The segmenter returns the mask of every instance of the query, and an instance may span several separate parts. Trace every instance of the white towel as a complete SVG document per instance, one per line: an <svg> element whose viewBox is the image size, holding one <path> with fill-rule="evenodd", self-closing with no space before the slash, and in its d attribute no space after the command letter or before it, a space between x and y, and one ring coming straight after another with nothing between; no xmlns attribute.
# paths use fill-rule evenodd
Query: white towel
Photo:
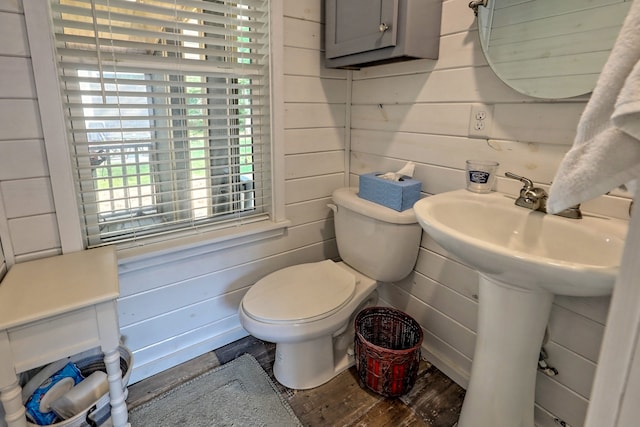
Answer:
<svg viewBox="0 0 640 427"><path fill-rule="evenodd" d="M617 39L578 124L577 134L573 145L562 161L551 186L547 208L550 213L556 213L568 207L592 199L622 185L634 187L636 179L640 178L640 0L634 0Z"/></svg>

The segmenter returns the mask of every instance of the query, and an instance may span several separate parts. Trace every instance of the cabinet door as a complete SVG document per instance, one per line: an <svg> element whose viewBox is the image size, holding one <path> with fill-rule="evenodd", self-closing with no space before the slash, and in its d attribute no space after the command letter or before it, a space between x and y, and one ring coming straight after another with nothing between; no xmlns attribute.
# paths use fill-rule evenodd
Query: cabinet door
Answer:
<svg viewBox="0 0 640 427"><path fill-rule="evenodd" d="M398 0L326 0L326 29L327 33L326 42L326 58L332 58L394 46L396 42L398 13Z"/></svg>

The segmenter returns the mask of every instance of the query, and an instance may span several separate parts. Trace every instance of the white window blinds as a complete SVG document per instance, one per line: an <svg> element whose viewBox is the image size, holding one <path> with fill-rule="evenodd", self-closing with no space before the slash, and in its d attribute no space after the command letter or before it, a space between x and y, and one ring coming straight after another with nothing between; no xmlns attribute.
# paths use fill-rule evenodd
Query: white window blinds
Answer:
<svg viewBox="0 0 640 427"><path fill-rule="evenodd" d="M232 226L267 218L271 209L271 194L269 98L268 0L51 0L59 76L69 132L70 148L86 242L89 247L188 230L197 232L203 228Z"/></svg>

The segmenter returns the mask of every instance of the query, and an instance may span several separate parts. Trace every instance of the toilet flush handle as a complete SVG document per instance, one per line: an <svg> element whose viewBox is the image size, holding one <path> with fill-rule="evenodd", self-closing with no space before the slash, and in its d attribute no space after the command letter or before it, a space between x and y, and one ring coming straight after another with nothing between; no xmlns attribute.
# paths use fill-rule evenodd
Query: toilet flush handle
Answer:
<svg viewBox="0 0 640 427"><path fill-rule="evenodd" d="M327 204L327 208L328 207L335 213L337 213L338 208L337 205L333 204Z"/></svg>

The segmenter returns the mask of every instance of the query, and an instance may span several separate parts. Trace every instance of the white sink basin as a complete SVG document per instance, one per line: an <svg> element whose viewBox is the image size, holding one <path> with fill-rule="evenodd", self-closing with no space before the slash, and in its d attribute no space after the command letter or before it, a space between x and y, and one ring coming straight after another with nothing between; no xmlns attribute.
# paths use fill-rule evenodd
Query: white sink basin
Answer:
<svg viewBox="0 0 640 427"><path fill-rule="evenodd" d="M414 210L421 225L436 242L466 263L483 273L498 280L529 289L539 287L555 294L575 296L592 296L607 295L611 293L620 264L627 228L627 222L610 218L586 215L581 219L569 219L530 210L514 205L515 198L501 193L477 194L464 189L440 194L422 199L414 205Z"/></svg>
<svg viewBox="0 0 640 427"><path fill-rule="evenodd" d="M426 232L444 248L479 272L479 300L477 333L471 373L458 427L534 427L534 412L536 368L553 301L555 295L594 296L610 294L616 279L623 250L627 222L585 214L582 219L570 219L532 211L514 204L516 198L499 193L479 194L460 189L422 199L413 206L419 222Z"/></svg>

